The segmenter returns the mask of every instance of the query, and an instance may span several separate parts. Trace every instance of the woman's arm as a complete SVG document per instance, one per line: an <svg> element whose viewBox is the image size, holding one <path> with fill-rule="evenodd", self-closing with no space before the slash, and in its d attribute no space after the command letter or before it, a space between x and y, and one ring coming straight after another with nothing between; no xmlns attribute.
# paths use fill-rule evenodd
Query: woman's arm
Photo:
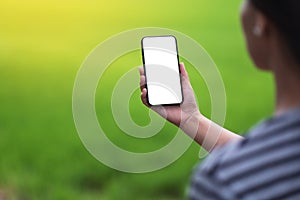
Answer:
<svg viewBox="0 0 300 200"><path fill-rule="evenodd" d="M216 124L201 114L198 108L197 104L195 100L194 92L191 86L188 75L186 71L183 63L181 63L180 66L182 82L182 86L184 101L181 105L177 106L150 107L150 106L147 102L147 90L145 87L145 78L144 71L142 67L139 68L140 72L140 81L141 97L143 104L144 104L175 125L179 127L188 135L209 152L211 152L215 147L219 147L225 144L229 141L237 139L241 139L242 137L227 130Z"/></svg>
<svg viewBox="0 0 300 200"><path fill-rule="evenodd" d="M220 147L230 141L235 140L241 139L244 138L222 127L200 114L194 114L183 124L180 125L180 128L188 135L192 138L199 144L207 151L209 152L213 151L215 147Z"/></svg>

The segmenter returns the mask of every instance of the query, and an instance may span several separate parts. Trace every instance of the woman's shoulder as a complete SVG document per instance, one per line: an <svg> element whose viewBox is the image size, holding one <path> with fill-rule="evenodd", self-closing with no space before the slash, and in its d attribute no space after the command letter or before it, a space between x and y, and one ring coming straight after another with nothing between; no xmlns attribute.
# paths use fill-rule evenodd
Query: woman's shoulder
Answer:
<svg viewBox="0 0 300 200"><path fill-rule="evenodd" d="M258 161L259 158L267 154L272 154L277 151L280 151L285 148L292 148L294 143L300 150L300 109L295 109L288 112L283 115L277 117L273 117L263 121L248 132L243 139L236 141L230 142L227 144L211 153L211 155L204 161L202 169L211 170L215 169L221 166L223 170L224 167L236 164L241 165L245 162L250 163L251 159Z"/></svg>
<svg viewBox="0 0 300 200"><path fill-rule="evenodd" d="M299 173L298 167L300 164L299 154L300 156L300 109L289 112L284 115L266 120L253 129L249 131L245 138L240 140L231 142L220 148L213 151L209 157L196 169L194 176L203 177L204 175L207 179L211 179L223 186L232 191L238 191L238 193L247 195L251 189L264 188L264 184L269 185L274 182L276 184L276 178L283 177L288 177L287 170L284 169L289 169L288 173Z"/></svg>

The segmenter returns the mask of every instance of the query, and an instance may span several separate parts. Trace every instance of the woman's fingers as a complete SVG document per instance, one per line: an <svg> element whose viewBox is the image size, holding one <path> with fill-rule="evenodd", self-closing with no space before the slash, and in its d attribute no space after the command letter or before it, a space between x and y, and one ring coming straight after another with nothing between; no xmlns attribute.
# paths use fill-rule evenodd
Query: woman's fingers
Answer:
<svg viewBox="0 0 300 200"><path fill-rule="evenodd" d="M140 90L142 91L145 87L145 78L146 80L144 73L144 68L143 67L139 67L140 79Z"/></svg>
<svg viewBox="0 0 300 200"><path fill-rule="evenodd" d="M144 69L142 65L140 68L139 66L139 69L140 75L144 75Z"/></svg>
<svg viewBox="0 0 300 200"><path fill-rule="evenodd" d="M186 90L191 87L189 77L187 72L183 63L180 63L180 68L181 72L182 82L183 92L185 96L188 91Z"/></svg>
<svg viewBox="0 0 300 200"><path fill-rule="evenodd" d="M147 96L147 89L145 88L143 88L141 94L141 99L144 105L147 105L145 106L150 107L149 103L148 105Z"/></svg>
<svg viewBox="0 0 300 200"><path fill-rule="evenodd" d="M184 63L180 63L180 67L181 75L186 78L189 79L188 74L185 68Z"/></svg>
<svg viewBox="0 0 300 200"><path fill-rule="evenodd" d="M140 77L140 90L142 91L145 87L145 77L146 76L142 75Z"/></svg>
<svg viewBox="0 0 300 200"><path fill-rule="evenodd" d="M147 96L147 89L145 88L146 80L144 72L144 68L143 67L139 67L140 79L140 85L141 95L141 99L144 105L147 105L145 106L150 107L149 103L148 105Z"/></svg>

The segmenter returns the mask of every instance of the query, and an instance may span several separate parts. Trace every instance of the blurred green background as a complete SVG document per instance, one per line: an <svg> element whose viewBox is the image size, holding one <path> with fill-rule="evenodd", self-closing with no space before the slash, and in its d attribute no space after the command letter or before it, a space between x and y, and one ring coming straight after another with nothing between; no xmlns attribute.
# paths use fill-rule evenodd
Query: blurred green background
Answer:
<svg viewBox="0 0 300 200"><path fill-rule="evenodd" d="M247 54L239 20L239 10L242 0L220 1L202 0L182 1L160 0L146 1L130 0L126 1L80 0L47 0L43 1L33 0L0 0L0 199L140 199L183 199L194 166L201 161L198 157L199 147L195 144L176 162L162 170L145 174L127 174L108 168L93 158L81 143L75 128L72 115L72 91L75 78L81 64L95 46L110 36L129 29L152 26L174 29L190 36L202 45L212 57L219 68L226 87L227 99L227 113L225 127L241 134L264 117L272 114L274 89L271 76L254 68ZM118 137L120 133L112 120L107 120L105 125L115 130L110 137L120 146L129 150L146 151L158 148L171 139L176 128L168 124L159 135L146 142L135 139ZM115 67L107 71L106 78L112 78L99 88L96 99L97 113L103 117L111 115L110 108L97 103L100 96L110 92L114 82L123 72L136 66L132 59L141 61L140 52L134 54L125 56L112 63ZM202 111L205 115L209 116L210 110L209 94L202 79L193 73L193 67L186 65ZM139 125L148 124L149 120L147 109L140 103L138 90L132 97L130 106L133 118Z"/></svg>

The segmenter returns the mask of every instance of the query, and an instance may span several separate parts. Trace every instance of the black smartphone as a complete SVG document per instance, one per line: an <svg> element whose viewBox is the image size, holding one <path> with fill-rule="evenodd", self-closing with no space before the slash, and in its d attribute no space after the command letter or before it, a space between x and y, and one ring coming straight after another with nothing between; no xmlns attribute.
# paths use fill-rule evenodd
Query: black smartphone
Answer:
<svg viewBox="0 0 300 200"><path fill-rule="evenodd" d="M178 52L177 41L175 37L170 35L165 36L147 36L142 39L142 53L144 69L146 79L147 97L149 105L154 106L177 105L181 104L183 101L183 95L181 81L180 69Z"/></svg>

